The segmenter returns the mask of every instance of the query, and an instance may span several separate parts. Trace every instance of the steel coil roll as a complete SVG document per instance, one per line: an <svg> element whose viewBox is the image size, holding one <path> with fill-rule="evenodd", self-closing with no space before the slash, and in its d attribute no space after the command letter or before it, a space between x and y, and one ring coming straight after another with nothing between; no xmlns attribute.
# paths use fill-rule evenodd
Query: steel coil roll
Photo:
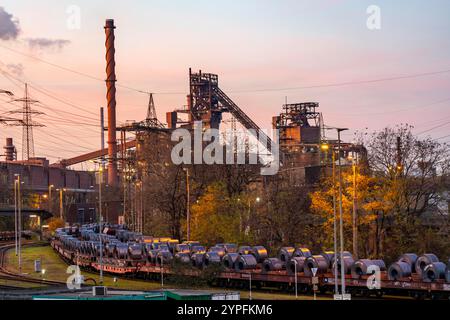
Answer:
<svg viewBox="0 0 450 320"><path fill-rule="evenodd" d="M306 261L309 258L301 256L303 257L294 257L289 260L286 265L286 270L289 275L293 275L295 274L295 270L297 270L297 273L300 273L304 271L304 265ZM294 265L297 264L296 266Z"/></svg>
<svg viewBox="0 0 450 320"><path fill-rule="evenodd" d="M317 275L326 273L328 270L328 263L326 259L321 255L314 255L306 259L304 266L304 271L303 269L305 276L307 276L312 277L313 275L312 268L317 268L316 276Z"/></svg>
<svg viewBox="0 0 450 320"><path fill-rule="evenodd" d="M391 280L398 280L409 277L411 276L412 270L411 264L407 262L403 261L397 261L390 265L388 269L388 279Z"/></svg>
<svg viewBox="0 0 450 320"><path fill-rule="evenodd" d="M191 255L191 262L194 267L202 268L204 264L205 253L195 253Z"/></svg>
<svg viewBox="0 0 450 320"><path fill-rule="evenodd" d="M234 267L236 260L239 255L238 253L228 253L223 257L222 261L222 265L223 264L225 268L234 269Z"/></svg>
<svg viewBox="0 0 450 320"><path fill-rule="evenodd" d="M178 253L188 253L188 254L190 253L190 249L188 245L186 244L177 244L175 247L175 251Z"/></svg>
<svg viewBox="0 0 450 320"><path fill-rule="evenodd" d="M199 253L203 254L207 252L206 251L205 247L204 247L200 245L195 245L197 246L191 246L191 252L192 254Z"/></svg>
<svg viewBox="0 0 450 320"><path fill-rule="evenodd" d="M251 269L255 269L257 265L257 263L256 259L253 255L249 254L246 254L242 255L238 255L234 265L236 271L241 271Z"/></svg>
<svg viewBox="0 0 450 320"><path fill-rule="evenodd" d="M325 251L320 254L324 257L328 264L328 268L331 268L334 258L335 254L334 255L334 251Z"/></svg>
<svg viewBox="0 0 450 320"><path fill-rule="evenodd" d="M114 256L114 252L116 245L116 243L115 242L111 242L106 245L106 252L108 257L112 257Z"/></svg>
<svg viewBox="0 0 450 320"><path fill-rule="evenodd" d="M342 254L343 257L348 257L352 258L353 261L354 259L352 253L348 251L343 251ZM333 256L332 260L331 265L334 265L335 259L335 257L339 258L340 254L340 252L337 252L337 254Z"/></svg>
<svg viewBox="0 0 450 320"><path fill-rule="evenodd" d="M173 256L171 252L167 250L160 250L157 254L156 261L158 265L165 264L169 263L173 258Z"/></svg>
<svg viewBox="0 0 450 320"><path fill-rule="evenodd" d="M279 252L278 256L281 261L286 263L288 261L292 258L295 250L295 248L291 247L282 247L279 251Z"/></svg>
<svg viewBox="0 0 450 320"><path fill-rule="evenodd" d="M218 253L214 251L211 251L205 254L204 262L204 266L208 266L214 264L220 264L221 262L221 257Z"/></svg>
<svg viewBox="0 0 450 320"><path fill-rule="evenodd" d="M383 260L360 259L355 262L354 263L351 268L351 272L352 278L358 279L362 276L364 275L368 275L368 271L369 267L373 266L377 266L380 270L380 271L384 271L387 269Z"/></svg>
<svg viewBox="0 0 450 320"><path fill-rule="evenodd" d="M264 262L264 260L268 258L268 253L266 248L262 246L256 246L252 247L251 253L254 255L258 263L260 263Z"/></svg>
<svg viewBox="0 0 450 320"><path fill-rule="evenodd" d="M422 280L425 282L433 282L440 279L445 279L446 277L446 267L445 263L441 262L433 262L425 267L422 272Z"/></svg>
<svg viewBox="0 0 450 320"><path fill-rule="evenodd" d="M343 255L344 271L345 274L350 274L351 272L352 265L354 264L354 260L352 255L348 256L349 255ZM337 264L338 276L341 272L341 259L337 259ZM334 276L336 271L335 265L335 263L334 261L331 267L332 273Z"/></svg>
<svg viewBox="0 0 450 320"><path fill-rule="evenodd" d="M424 254L418 258L417 259L415 265L415 271L420 275L422 275L422 272L425 268L428 265L435 262L439 262L439 260L436 255L432 254Z"/></svg>
<svg viewBox="0 0 450 320"><path fill-rule="evenodd" d="M180 262L182 263L186 263L186 264L190 263L190 255L187 253L180 252L180 253L175 254L175 259Z"/></svg>
<svg viewBox="0 0 450 320"><path fill-rule="evenodd" d="M143 258L143 249L141 244L134 243L129 245L128 250L129 257L134 260L139 260Z"/></svg>
<svg viewBox="0 0 450 320"><path fill-rule="evenodd" d="M398 261L401 262L408 263L411 267L411 272L414 273L416 272L415 266L417 261L418 257L416 254L412 253L406 253L399 257Z"/></svg>
<svg viewBox="0 0 450 320"><path fill-rule="evenodd" d="M298 247L294 252L293 257L303 257L307 258L312 256L312 254L310 250L308 248L304 247Z"/></svg>
<svg viewBox="0 0 450 320"><path fill-rule="evenodd" d="M262 266L262 270L263 272L278 271L285 269L286 264L281 261L280 259L276 258L268 258L264 260Z"/></svg>
<svg viewBox="0 0 450 320"><path fill-rule="evenodd" d="M124 260L128 258L128 245L124 243L118 243L115 248L115 255L114 253L115 258Z"/></svg>
<svg viewBox="0 0 450 320"><path fill-rule="evenodd" d="M147 259L150 263L155 264L157 263L157 257L159 250L152 250L154 249L147 251Z"/></svg>
<svg viewBox="0 0 450 320"><path fill-rule="evenodd" d="M225 256L226 252L224 248L223 247L215 246L213 247L212 247L207 251L210 252L214 252L218 254L221 260L224 256Z"/></svg>
<svg viewBox="0 0 450 320"><path fill-rule="evenodd" d="M251 254L252 250L253 249L249 246L240 246L238 250L238 253L241 255L246 255Z"/></svg>
<svg viewBox="0 0 450 320"><path fill-rule="evenodd" d="M237 245L235 244L229 243L227 243L223 245L224 249L225 249L226 253L237 253Z"/></svg>

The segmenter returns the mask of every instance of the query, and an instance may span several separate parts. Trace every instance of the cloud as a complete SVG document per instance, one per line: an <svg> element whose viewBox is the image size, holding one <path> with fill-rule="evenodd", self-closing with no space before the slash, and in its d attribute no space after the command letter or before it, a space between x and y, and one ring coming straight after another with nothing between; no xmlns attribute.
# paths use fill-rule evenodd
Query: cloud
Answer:
<svg viewBox="0 0 450 320"><path fill-rule="evenodd" d="M29 39L25 39L31 49L44 49L55 50L59 51L60 50L65 46L71 43L70 42L69 40L60 39L38 38L27 38Z"/></svg>
<svg viewBox="0 0 450 320"><path fill-rule="evenodd" d="M12 15L5 11L4 7L0 7L0 39L5 40L16 40L20 32L20 27L18 19L14 18L13 15Z"/></svg>
<svg viewBox="0 0 450 320"><path fill-rule="evenodd" d="M15 75L19 77L22 77L24 72L24 68L22 64L20 63L16 64L12 63L8 64L7 63L6 67L8 70L10 72Z"/></svg>

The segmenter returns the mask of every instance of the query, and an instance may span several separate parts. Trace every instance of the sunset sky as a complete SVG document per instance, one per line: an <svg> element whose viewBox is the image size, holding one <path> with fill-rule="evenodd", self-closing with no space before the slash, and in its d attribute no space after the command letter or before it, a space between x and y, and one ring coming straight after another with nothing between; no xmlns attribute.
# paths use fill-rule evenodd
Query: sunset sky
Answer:
<svg viewBox="0 0 450 320"><path fill-rule="evenodd" d="M326 125L352 128L343 138L351 142L354 130L375 130L401 123L409 123L415 126L415 133L450 142L450 115L450 71L450 57L450 1L444 0L369 0L276 0L215 1L199 0L124 1L4 0L0 3L1 11L13 15L20 32L1 37L6 15L0 15L0 69L31 85L30 95L41 102L34 109L47 113L34 118L47 127L35 128L35 154L53 160L72 156L99 148L98 108L106 105L104 82L66 71L32 58L38 58L50 63L101 79L105 78L104 22L106 18L114 18L116 26L116 72L119 85L156 93L154 97L159 118L165 122L165 112L184 105L188 86L188 68L219 74L219 86L261 127L270 129L272 117L280 112L286 96L289 102L319 102ZM121 87L117 91L118 122L145 119L148 95ZM371 4L381 7L381 30L369 30L366 25L367 9ZM5 137L14 137L20 156L22 128L0 126L0 145L4 145ZM81 11L80 29L71 30L66 26L69 15L66 11L70 5L78 5ZM325 87L329 84L364 81L434 72L438 74L398 80ZM0 75L0 89L12 90L18 98L23 95L22 83ZM5 95L0 95L0 113L16 109ZM322 88L297 88L318 85Z"/></svg>

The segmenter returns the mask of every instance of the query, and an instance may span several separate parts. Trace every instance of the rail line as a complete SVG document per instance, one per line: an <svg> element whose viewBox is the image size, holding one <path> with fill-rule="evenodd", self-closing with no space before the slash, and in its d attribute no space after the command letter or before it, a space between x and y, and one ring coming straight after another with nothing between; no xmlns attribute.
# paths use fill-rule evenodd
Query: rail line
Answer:
<svg viewBox="0 0 450 320"><path fill-rule="evenodd" d="M9 250L13 249L15 245L14 242L5 242L0 245L0 279L17 282L40 284L48 286L64 286L67 284L64 282L52 280L38 279L26 275L13 272L7 269L6 264L6 254ZM28 247L33 246L43 246L44 244L32 242L28 242L22 245ZM5 289L24 289L23 287L6 285L1 286Z"/></svg>

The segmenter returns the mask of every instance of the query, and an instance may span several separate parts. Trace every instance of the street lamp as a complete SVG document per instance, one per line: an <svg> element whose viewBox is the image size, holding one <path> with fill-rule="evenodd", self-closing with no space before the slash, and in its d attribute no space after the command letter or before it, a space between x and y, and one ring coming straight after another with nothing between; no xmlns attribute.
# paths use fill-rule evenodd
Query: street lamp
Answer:
<svg viewBox="0 0 450 320"><path fill-rule="evenodd" d="M190 241L190 199L189 180L189 169L187 168L183 168L183 172L184 170L186 173L186 207L187 233L187 241Z"/></svg>
<svg viewBox="0 0 450 320"><path fill-rule="evenodd" d="M52 188L56 187L52 184L48 186L48 206L49 212L52 212Z"/></svg>
<svg viewBox="0 0 450 320"><path fill-rule="evenodd" d="M291 260L294 262L294 271L295 275L294 273L295 283L295 294L297 300L298 297L298 291L297 286L298 288L297 282L298 284L297 275L297 263L296 259Z"/></svg>
<svg viewBox="0 0 450 320"><path fill-rule="evenodd" d="M99 192L99 213L98 218L99 228L100 238L99 236L100 244L100 260L99 258L100 266L100 282L102 285L103 281L103 253L102 232L102 221L103 223L102 214L102 191L103 173L103 169L100 165L99 170L98 178Z"/></svg>
<svg viewBox="0 0 450 320"><path fill-rule="evenodd" d="M340 248L341 270L341 283L342 299L344 299L345 289L345 272L344 265L342 257L343 257L344 246L343 223L343 215L342 192L342 186L341 163L341 158L340 154L341 150L341 141L340 136L343 131L350 130L347 128L336 128L338 135L338 164L339 168L338 172L339 178L339 202L340 224Z"/></svg>
<svg viewBox="0 0 450 320"><path fill-rule="evenodd" d="M21 255L21 245L22 223L22 210L21 189L20 191L21 183L20 174L15 174L16 178L14 182L15 186L15 213L16 236L15 234L16 240L16 255L18 255L19 273L21 273L22 266Z"/></svg>

